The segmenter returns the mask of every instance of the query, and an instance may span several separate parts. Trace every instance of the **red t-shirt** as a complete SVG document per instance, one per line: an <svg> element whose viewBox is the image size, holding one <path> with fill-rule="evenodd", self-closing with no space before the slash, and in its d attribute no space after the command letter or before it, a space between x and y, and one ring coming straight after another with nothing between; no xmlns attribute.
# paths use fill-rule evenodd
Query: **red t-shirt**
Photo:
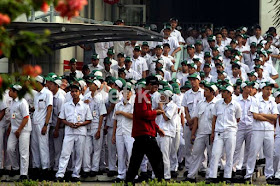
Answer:
<svg viewBox="0 0 280 186"><path fill-rule="evenodd" d="M157 115L156 110L152 110L151 96L150 95L145 93L145 89L142 88L142 90L137 90L136 92L136 96L134 105L133 120L132 137L135 137L144 135L148 135L154 137L156 136L158 128L159 128L157 124L155 123L155 119Z"/></svg>

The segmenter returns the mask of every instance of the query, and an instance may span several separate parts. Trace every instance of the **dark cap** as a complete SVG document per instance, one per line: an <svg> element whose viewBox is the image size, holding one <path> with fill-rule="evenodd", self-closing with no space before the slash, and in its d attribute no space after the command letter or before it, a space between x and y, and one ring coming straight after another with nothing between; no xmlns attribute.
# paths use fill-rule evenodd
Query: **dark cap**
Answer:
<svg viewBox="0 0 280 186"><path fill-rule="evenodd" d="M146 85L150 84L154 85L158 85L159 83L159 81L157 77L153 76L150 76L146 77Z"/></svg>

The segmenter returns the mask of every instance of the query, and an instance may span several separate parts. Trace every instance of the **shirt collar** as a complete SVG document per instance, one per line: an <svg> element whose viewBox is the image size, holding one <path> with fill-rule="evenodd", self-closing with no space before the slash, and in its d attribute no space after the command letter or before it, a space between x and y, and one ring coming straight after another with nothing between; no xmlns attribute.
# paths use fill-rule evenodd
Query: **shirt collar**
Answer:
<svg viewBox="0 0 280 186"><path fill-rule="evenodd" d="M261 102L265 102L265 99L264 101L263 96L260 96L260 100ZM272 101L272 97L269 97L269 100L267 101L271 102Z"/></svg>
<svg viewBox="0 0 280 186"><path fill-rule="evenodd" d="M230 105L233 104L233 97L231 101L229 104L226 104L223 98L223 102L222 103L226 105Z"/></svg>
<svg viewBox="0 0 280 186"><path fill-rule="evenodd" d="M73 102L73 98L70 103L70 105L76 106L75 105ZM81 105L82 101L81 100L81 98L78 103L77 104L77 105Z"/></svg>
<svg viewBox="0 0 280 186"><path fill-rule="evenodd" d="M17 102L19 101L19 100L18 96L17 98L16 98L12 101Z"/></svg>

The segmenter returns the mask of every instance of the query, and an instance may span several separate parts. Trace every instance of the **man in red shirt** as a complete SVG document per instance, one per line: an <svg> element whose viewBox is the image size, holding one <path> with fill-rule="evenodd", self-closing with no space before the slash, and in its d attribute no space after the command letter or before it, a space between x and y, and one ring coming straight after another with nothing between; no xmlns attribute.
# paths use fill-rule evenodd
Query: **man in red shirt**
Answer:
<svg viewBox="0 0 280 186"><path fill-rule="evenodd" d="M132 136L135 140L133 146L132 153L128 170L126 177L126 183L133 181L138 172L139 168L145 154L147 156L155 174L156 178L160 181L164 178L164 170L162 154L155 138L157 133L161 136L165 135L163 129L162 131L155 122L156 116L165 113L161 110L152 110L152 106L150 92L153 86L158 86L160 81L154 76L150 76L146 78L146 85L144 88L136 90L136 96L134 106L133 121Z"/></svg>

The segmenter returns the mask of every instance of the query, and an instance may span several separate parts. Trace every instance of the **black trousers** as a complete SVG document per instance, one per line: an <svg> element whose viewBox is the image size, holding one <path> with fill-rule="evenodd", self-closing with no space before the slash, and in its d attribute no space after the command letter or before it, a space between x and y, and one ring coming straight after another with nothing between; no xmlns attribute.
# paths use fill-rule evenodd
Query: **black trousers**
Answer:
<svg viewBox="0 0 280 186"><path fill-rule="evenodd" d="M138 176L138 171L139 169L144 156L145 155L147 156L157 179L160 181L164 178L164 167L163 162L162 153L159 147L155 138L150 136L138 136L140 137L135 137L135 140L133 144L132 154L130 160L128 171L126 177L126 182L133 182L134 179L137 174Z"/></svg>

